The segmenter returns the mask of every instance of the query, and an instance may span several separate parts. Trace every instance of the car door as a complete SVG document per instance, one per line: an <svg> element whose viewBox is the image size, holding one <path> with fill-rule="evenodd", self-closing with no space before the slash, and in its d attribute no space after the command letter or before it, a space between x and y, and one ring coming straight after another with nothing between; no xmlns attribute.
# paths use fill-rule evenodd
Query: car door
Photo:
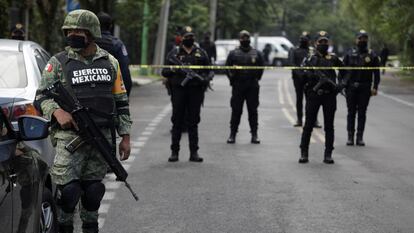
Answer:
<svg viewBox="0 0 414 233"><path fill-rule="evenodd" d="M14 140L11 133L11 129L7 125L7 120L0 107L0 224L1 232L9 233L13 233L13 215L16 210L14 209L13 196L14 195L13 188L13 179L16 179L9 173L8 164L10 159L14 154L16 144L16 140Z"/></svg>
<svg viewBox="0 0 414 233"><path fill-rule="evenodd" d="M0 195L5 201L0 207L0 226L7 226L7 231L1 228L1 232L37 232L39 220L39 208L38 204L40 187L43 184L39 178L39 164L37 160L38 154L32 149L28 147L22 142L17 141L9 123L4 114L0 113L3 119L2 135L0 143L0 151L1 157L0 173L2 178Z"/></svg>

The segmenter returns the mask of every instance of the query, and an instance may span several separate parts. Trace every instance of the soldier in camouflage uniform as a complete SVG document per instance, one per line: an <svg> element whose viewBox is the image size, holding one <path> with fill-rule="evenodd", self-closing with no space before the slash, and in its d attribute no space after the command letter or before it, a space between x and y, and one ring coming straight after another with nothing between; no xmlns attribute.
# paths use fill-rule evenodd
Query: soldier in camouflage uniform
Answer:
<svg viewBox="0 0 414 233"><path fill-rule="evenodd" d="M119 146L120 160L128 159L130 152L130 141L129 134L132 122L130 118L128 99L122 78L118 62L112 55L97 46L94 41L101 36L99 21L95 14L86 10L76 10L69 13L65 19L62 29L69 46L65 50L52 57L45 68L36 100L36 104L40 109L44 116L52 120L52 128L51 137L57 151L54 164L51 170L52 179L58 184L57 196L59 232L73 232L73 217L75 207L80 199L82 206L80 211L83 233L98 232L98 210L106 188L101 182L107 172L107 165L95 146L85 144L72 154L65 149L66 145L78 135L78 127L71 114L65 111L52 99L39 93L58 80L72 93L76 96L83 105L89 107L93 119L107 137L111 139L111 130L115 128L122 139ZM115 114L116 125L111 118L103 117Z"/></svg>

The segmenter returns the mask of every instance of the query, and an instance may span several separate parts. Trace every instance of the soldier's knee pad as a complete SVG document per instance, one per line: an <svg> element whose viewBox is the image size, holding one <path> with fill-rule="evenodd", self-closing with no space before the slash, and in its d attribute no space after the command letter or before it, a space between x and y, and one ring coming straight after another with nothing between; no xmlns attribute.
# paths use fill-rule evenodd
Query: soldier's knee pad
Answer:
<svg viewBox="0 0 414 233"><path fill-rule="evenodd" d="M100 205L100 203L103 197L105 192L105 188L104 184L99 181L83 181L82 184L83 190L84 192L81 199L82 203L82 206L88 211L95 211L99 209Z"/></svg>
<svg viewBox="0 0 414 233"><path fill-rule="evenodd" d="M73 213L76 206L79 201L81 194L82 189L81 186L80 182L77 180L69 183L65 185L58 185L57 188L57 205L59 205L62 210L67 213Z"/></svg>

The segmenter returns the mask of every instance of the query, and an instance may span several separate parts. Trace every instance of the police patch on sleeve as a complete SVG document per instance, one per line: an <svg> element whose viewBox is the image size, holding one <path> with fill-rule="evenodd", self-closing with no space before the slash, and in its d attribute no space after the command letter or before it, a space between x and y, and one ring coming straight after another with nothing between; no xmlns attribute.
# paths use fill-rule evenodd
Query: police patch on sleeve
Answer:
<svg viewBox="0 0 414 233"><path fill-rule="evenodd" d="M126 49L125 45L123 45L121 49L122 50L122 54L125 56L129 55L128 54L127 50Z"/></svg>

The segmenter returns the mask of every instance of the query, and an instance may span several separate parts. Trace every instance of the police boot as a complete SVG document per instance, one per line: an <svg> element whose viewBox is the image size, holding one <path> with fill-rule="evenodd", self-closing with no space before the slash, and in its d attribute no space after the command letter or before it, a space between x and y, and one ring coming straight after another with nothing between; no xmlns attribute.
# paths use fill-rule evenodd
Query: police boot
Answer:
<svg viewBox="0 0 414 233"><path fill-rule="evenodd" d="M236 133L232 132L231 131L229 138L227 139L227 143L230 144L234 144L236 141Z"/></svg>
<svg viewBox="0 0 414 233"><path fill-rule="evenodd" d="M301 163L307 163L309 162L308 155L308 149L302 149L301 152L301 156L298 162Z"/></svg>
<svg viewBox="0 0 414 233"><path fill-rule="evenodd" d="M172 151L172 153L168 160L170 162L177 162L179 160L179 156L178 151Z"/></svg>
<svg viewBox="0 0 414 233"><path fill-rule="evenodd" d="M297 123L292 126L296 127L302 127L303 125L303 124L302 120L299 120L296 122Z"/></svg>
<svg viewBox="0 0 414 233"><path fill-rule="evenodd" d="M203 162L203 158L199 156L200 155L196 152L191 152L190 155L189 161L194 162Z"/></svg>
<svg viewBox="0 0 414 233"><path fill-rule="evenodd" d="M356 145L361 146L365 146L365 142L363 141L363 137L362 133L357 133Z"/></svg>
<svg viewBox="0 0 414 233"><path fill-rule="evenodd" d="M319 122L320 121L316 120L314 126L314 128L322 128L322 127Z"/></svg>
<svg viewBox="0 0 414 233"><path fill-rule="evenodd" d="M260 144L260 139L258 137L257 133L252 133L251 142L251 143L256 144Z"/></svg>
<svg viewBox="0 0 414 233"><path fill-rule="evenodd" d="M330 150L325 150L324 157L324 158L323 162L327 164L334 164L334 160L332 158L332 151Z"/></svg>
<svg viewBox="0 0 414 233"><path fill-rule="evenodd" d="M82 225L82 232L85 233L98 233L99 231L98 223L96 222L84 222Z"/></svg>
<svg viewBox="0 0 414 233"><path fill-rule="evenodd" d="M349 146L353 146L354 144L354 132L348 132L348 139L346 145Z"/></svg>
<svg viewBox="0 0 414 233"><path fill-rule="evenodd" d="M59 231L57 232L62 233L73 233L74 229L73 225L64 225L60 224L58 225Z"/></svg>

